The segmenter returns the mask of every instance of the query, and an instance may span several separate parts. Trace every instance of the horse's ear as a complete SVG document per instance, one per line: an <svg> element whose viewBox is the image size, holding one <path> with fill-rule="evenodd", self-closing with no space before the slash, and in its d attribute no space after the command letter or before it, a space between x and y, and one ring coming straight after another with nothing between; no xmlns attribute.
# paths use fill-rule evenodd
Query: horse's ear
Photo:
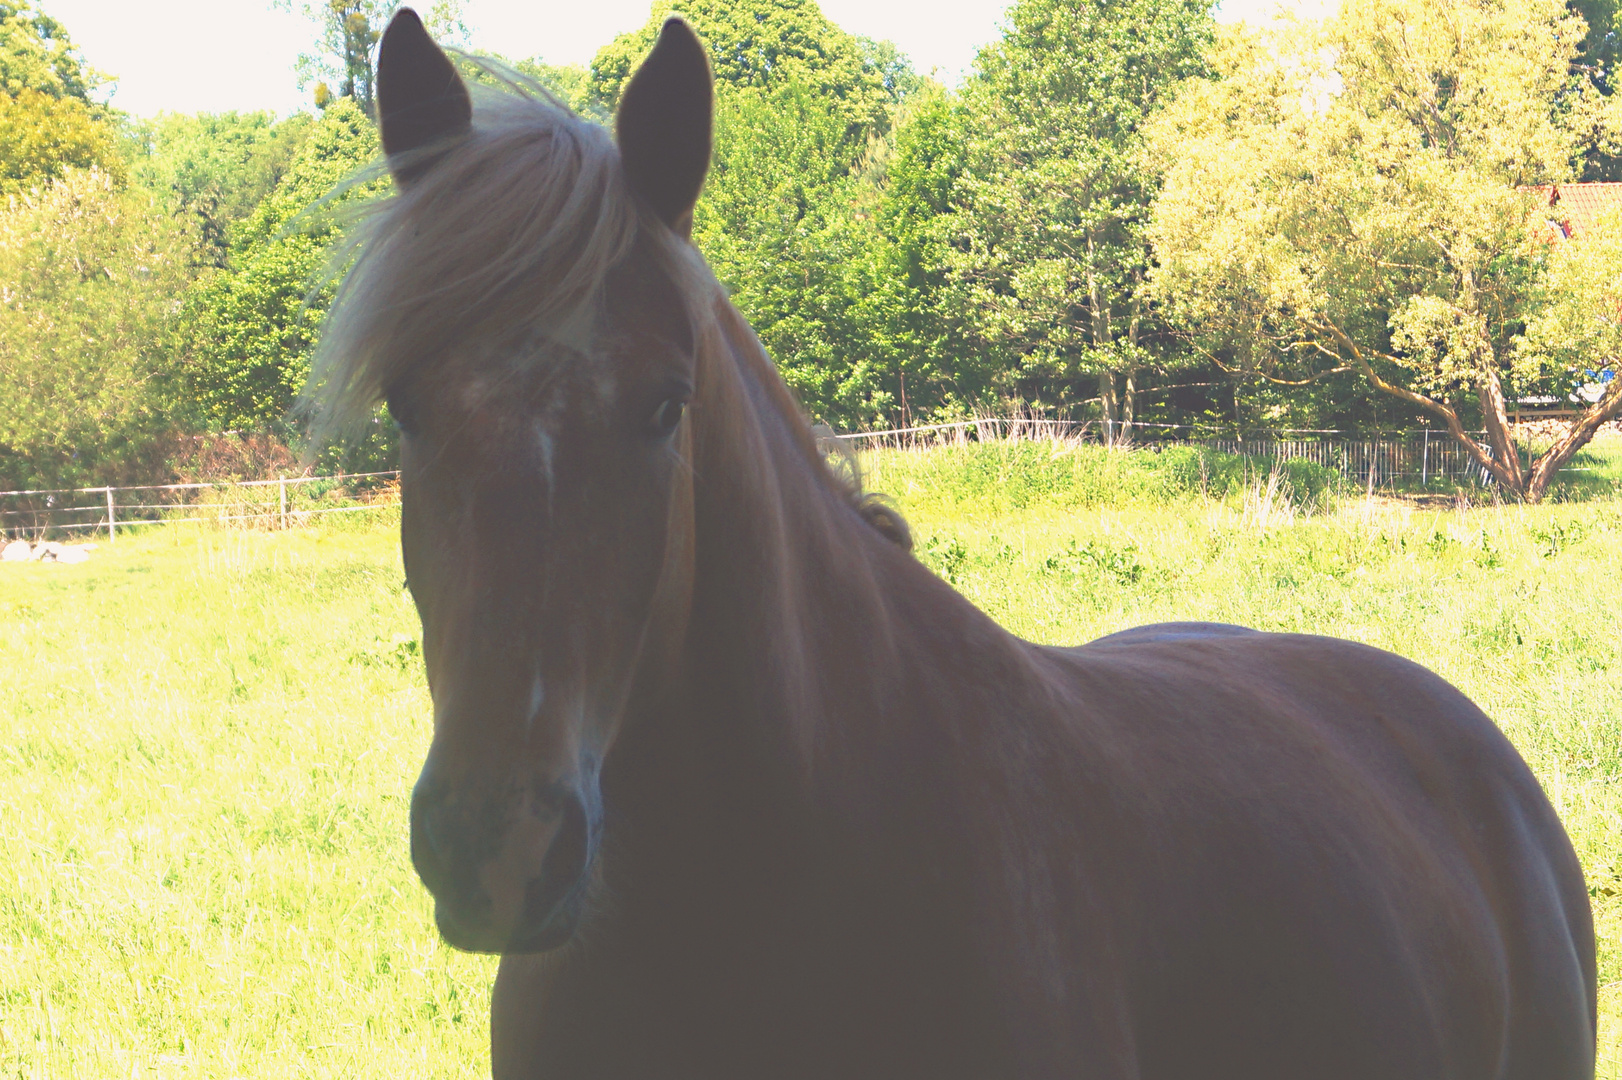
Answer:
<svg viewBox="0 0 1622 1080"><path fill-rule="evenodd" d="M693 211L709 165L712 146L713 82L707 54L691 26L677 17L665 21L657 43L624 90L616 119L616 130L624 171L631 186L671 228L685 236L690 233Z"/></svg>
<svg viewBox="0 0 1622 1080"><path fill-rule="evenodd" d="M434 160L419 152L469 131L471 124L471 103L465 85L446 54L433 42L414 10L402 7L392 18L382 38L377 65L377 100L382 142L394 176L402 186L421 175Z"/></svg>

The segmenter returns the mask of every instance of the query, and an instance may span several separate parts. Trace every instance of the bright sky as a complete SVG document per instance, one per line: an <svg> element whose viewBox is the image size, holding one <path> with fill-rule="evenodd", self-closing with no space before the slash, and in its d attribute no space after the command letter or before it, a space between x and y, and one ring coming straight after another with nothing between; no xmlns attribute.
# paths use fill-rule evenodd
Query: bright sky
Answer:
<svg viewBox="0 0 1622 1080"><path fill-rule="evenodd" d="M185 112L270 109L286 114L306 104L309 95L298 90L292 68L297 54L310 46L314 30L299 16L271 9L265 0L39 0L40 8L62 21L94 66L119 78L112 102L128 112L143 116L166 110ZM585 63L616 34L643 24L649 12L650 0L463 0L475 47L517 58L539 56L552 63ZM998 36L1008 0L820 0L826 16L850 32L897 42L919 69L955 82L972 62L978 48ZM1279 0L1222 0L1224 20L1255 19L1276 8ZM1288 0L1293 5L1315 0Z"/></svg>

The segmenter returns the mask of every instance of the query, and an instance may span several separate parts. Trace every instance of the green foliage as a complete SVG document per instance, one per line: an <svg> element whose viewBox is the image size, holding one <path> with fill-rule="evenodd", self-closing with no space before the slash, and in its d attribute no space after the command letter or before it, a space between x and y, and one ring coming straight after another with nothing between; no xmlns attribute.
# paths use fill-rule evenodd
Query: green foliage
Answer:
<svg viewBox="0 0 1622 1080"><path fill-rule="evenodd" d="M70 169L95 169L116 175L123 169L115 149L115 136L100 105L89 96L103 80L101 74L89 68L60 23L31 6L10 0L0 0L0 196L61 176Z"/></svg>
<svg viewBox="0 0 1622 1080"><path fill-rule="evenodd" d="M1143 126L1179 82L1205 72L1204 50L1212 31L1209 5L1197 0L1020 0L1009 12L1009 32L983 50L967 93L970 121L966 177L965 256L954 270L961 301L971 307L983 351L995 355L1006 394L1044 408L1067 407L1098 392L1106 419L1132 418L1132 394L1113 380L1168 360L1167 344L1147 306L1148 245L1143 232L1155 186L1140 149Z"/></svg>
<svg viewBox="0 0 1622 1080"><path fill-rule="evenodd" d="M516 62L512 66L517 72L534 80L553 92L561 101L582 117L607 126L611 125L612 115L592 93L590 69L578 64L562 65L549 64L537 57ZM480 77L483 72L474 72L474 78Z"/></svg>
<svg viewBox="0 0 1622 1080"><path fill-rule="evenodd" d="M787 81L803 84L845 122L850 137L860 143L868 133L886 129L889 108L909 86L909 70L892 48L851 36L824 17L814 0L655 0L648 21L638 30L621 34L598 52L591 65L591 90L596 99L612 110L637 66L650 51L665 20L678 14L690 22L706 45L717 82L731 89L766 90Z"/></svg>
<svg viewBox="0 0 1622 1080"><path fill-rule="evenodd" d="M713 168L695 216L694 239L811 414L844 427L881 424L897 400L894 350L884 343L898 335L873 322L886 303L875 295L885 288L881 238L874 236L873 213L880 196L875 178L864 175L875 156L884 157L896 107L920 86L909 65L893 44L852 37L825 19L812 0L697 0L685 4L656 3L647 24L602 49L592 64L588 94L598 110L610 109L669 14L680 14L692 22L709 49L717 80L716 142Z"/></svg>
<svg viewBox="0 0 1622 1080"><path fill-rule="evenodd" d="M785 77L766 90L736 90L723 93L717 103L716 149L710 178L695 214L694 240L812 414L843 422L870 421L882 413L888 401L874 383L871 365L848 346L853 335L851 269L865 242L850 211L858 188L849 171L861 147L841 115L820 97L816 87Z"/></svg>
<svg viewBox="0 0 1622 1080"><path fill-rule="evenodd" d="M964 180L968 162L967 109L936 84L921 87L900 110L891 141L880 148L889 151L863 178L877 190L859 215L876 226L858 268L858 298L853 317L864 332L862 344L882 378L892 422L904 425L919 421L954 420L978 410L995 409L998 372L994 353L981 347L976 321L955 285L972 225L966 224Z"/></svg>
<svg viewBox="0 0 1622 1080"><path fill-rule="evenodd" d="M147 444L172 423L166 374L174 346L171 314L175 296L182 294L193 257L193 236L160 205L141 193L125 191L106 172L71 171L24 196L14 197L0 215L0 482L8 486L62 486L132 479Z"/></svg>
<svg viewBox="0 0 1622 1080"><path fill-rule="evenodd" d="M123 165L115 150L113 134L108 124L97 118L96 110L75 96L56 97L27 87L13 96L0 93L0 194L11 192L61 176L69 170L95 168L112 175L122 173Z"/></svg>
<svg viewBox="0 0 1622 1080"><path fill-rule="evenodd" d="M90 94L105 78L89 66L61 24L32 5L11 0L0 0L0 92L13 97L30 90L55 98L74 98L86 105L93 105Z"/></svg>
<svg viewBox="0 0 1622 1080"><path fill-rule="evenodd" d="M1237 502L1271 479L1278 496L1303 511L1332 508L1337 493L1347 486L1338 472L1303 460L1276 462L1190 446L1174 446L1154 451L1123 452L1096 445L1018 440L945 446L923 453L880 451L866 457L867 487L896 497L906 504L946 514L1002 514L1038 508L1065 511L1132 506L1164 506L1202 497Z"/></svg>
<svg viewBox="0 0 1622 1080"><path fill-rule="evenodd" d="M320 322L333 293L329 263L341 231L343 211L386 189L387 180L342 187L358 169L374 160L379 152L376 130L354 102L341 98L313 124L279 184L233 232L228 268L201 281L188 300L182 376L207 424L212 430L255 429L284 422L306 380Z"/></svg>
<svg viewBox="0 0 1622 1080"><path fill-rule="evenodd" d="M308 134L312 118L302 112L278 123L272 113L163 114L135 129L139 152L131 166L131 181L168 199L176 212L195 219L210 266L227 266L232 225L249 217L288 170L295 152Z"/></svg>
<svg viewBox="0 0 1622 1080"><path fill-rule="evenodd" d="M316 43L311 52L300 54L296 66L300 86L313 85L312 103L324 110L335 101L348 98L370 117L375 117L376 48L389 19L397 6L392 0L273 0L274 6L290 11L299 10L316 29ZM454 46L466 43L468 32L463 17L460 0L437 0L428 10L425 24L439 42Z"/></svg>
<svg viewBox="0 0 1622 1080"><path fill-rule="evenodd" d="M1101 576L1124 586L1136 585L1143 578L1144 568L1138 557L1139 553L1137 545L1130 541L1118 546L1096 538L1080 544L1072 538L1063 550L1045 560L1043 567L1048 570L1080 577Z"/></svg>
<svg viewBox="0 0 1622 1080"><path fill-rule="evenodd" d="M1156 292L1198 348L1244 370L1305 381L1348 370L1411 407L1441 416L1509 491L1535 499L1541 491L1516 465L1503 400L1518 391L1514 340L1533 303L1544 244L1527 186L1567 177L1602 103L1571 70L1583 26L1559 0L1518 0L1505 4L1463 0L1350 0L1323 26L1287 26L1266 37L1239 28L1226 33L1214 56L1220 79L1190 83L1154 133L1167 178L1155 212ZM1489 428L1491 451L1464 436L1465 423Z"/></svg>
<svg viewBox="0 0 1622 1080"><path fill-rule="evenodd" d="M1622 378L1622 328L1617 317L1622 308L1622 215L1614 212L1603 217L1592 230L1552 246L1544 257L1545 269L1513 358L1517 385L1566 400L1603 379Z"/></svg>

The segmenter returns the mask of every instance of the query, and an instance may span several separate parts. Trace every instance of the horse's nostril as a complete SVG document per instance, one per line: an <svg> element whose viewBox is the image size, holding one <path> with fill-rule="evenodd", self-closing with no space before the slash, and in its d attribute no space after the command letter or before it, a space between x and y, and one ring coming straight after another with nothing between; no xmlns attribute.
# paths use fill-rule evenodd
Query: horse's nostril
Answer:
<svg viewBox="0 0 1622 1080"><path fill-rule="evenodd" d="M421 798L413 798L410 810L410 851L412 863L420 878L431 891L435 891L436 882L443 882L443 868L428 830L428 814Z"/></svg>
<svg viewBox="0 0 1622 1080"><path fill-rule="evenodd" d="M454 889L454 875L451 863L454 846L444 834L443 808L436 807L433 800L418 794L412 800L410 811L410 852L413 865L424 885L436 896L446 895Z"/></svg>
<svg viewBox="0 0 1622 1080"><path fill-rule="evenodd" d="M526 890L525 913L527 919L542 923L582 878L591 854L591 824L580 796L571 790L563 799L562 819L541 864L539 874L531 880Z"/></svg>

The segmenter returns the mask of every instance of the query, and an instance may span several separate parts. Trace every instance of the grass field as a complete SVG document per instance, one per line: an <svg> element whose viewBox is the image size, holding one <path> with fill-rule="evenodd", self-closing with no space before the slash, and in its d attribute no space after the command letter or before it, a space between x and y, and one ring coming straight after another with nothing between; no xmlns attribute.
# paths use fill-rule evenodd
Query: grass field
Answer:
<svg viewBox="0 0 1622 1080"><path fill-rule="evenodd" d="M177 525L117 541L80 566L0 564L0 847L0 1077L451 1077L487 1075L485 1007L494 962L441 947L407 856L406 801L428 739L428 704L389 511L274 534ZM1565 818L1588 870L1602 938L1602 1076L1622 1079L1622 648L1613 556L1622 538L1622 500L1588 489L1584 501L1537 507L1430 508L1336 492L1330 477L1302 469L1268 480L1233 462L1016 445L881 454L867 461L873 487L890 492L912 522L921 557L1015 632L1040 641L1073 643L1146 621L1198 618L1336 634L1395 650L1439 670L1488 708L1530 760Z"/></svg>

